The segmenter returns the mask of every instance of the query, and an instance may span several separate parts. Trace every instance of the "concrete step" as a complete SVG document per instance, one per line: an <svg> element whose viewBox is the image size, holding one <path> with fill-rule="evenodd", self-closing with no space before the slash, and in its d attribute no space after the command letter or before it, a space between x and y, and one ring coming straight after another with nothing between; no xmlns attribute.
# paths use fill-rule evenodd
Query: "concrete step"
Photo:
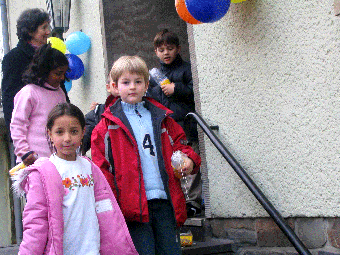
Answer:
<svg viewBox="0 0 340 255"><path fill-rule="evenodd" d="M219 255L234 254L238 247L234 241L225 239L212 238L212 234L209 222L203 217L197 217L193 218L188 218L183 227L181 227L180 232L185 233L189 231L193 234L193 245L189 247L182 247L182 255L205 255L203 254L211 255L209 254Z"/></svg>
<svg viewBox="0 0 340 255"><path fill-rule="evenodd" d="M234 254L237 248L237 246L234 241L229 240L225 239L218 239L212 238L211 240L203 242L194 242L192 246L188 247L183 247L182 250L182 254L185 255L229 255Z"/></svg>
<svg viewBox="0 0 340 255"><path fill-rule="evenodd" d="M212 239L211 241L207 242L194 242L193 246L189 247L183 247L182 250L182 255L195 255L212 254L217 255L228 254L234 254L232 251L234 246L232 241L226 240ZM19 246L13 246L9 247L0 247L0 255L17 255L19 250Z"/></svg>
<svg viewBox="0 0 340 255"><path fill-rule="evenodd" d="M188 218L180 230L181 233L186 233L190 230L193 235L193 240L196 242L204 242L211 234L207 228L207 224L205 224L205 218L198 217L196 218Z"/></svg>

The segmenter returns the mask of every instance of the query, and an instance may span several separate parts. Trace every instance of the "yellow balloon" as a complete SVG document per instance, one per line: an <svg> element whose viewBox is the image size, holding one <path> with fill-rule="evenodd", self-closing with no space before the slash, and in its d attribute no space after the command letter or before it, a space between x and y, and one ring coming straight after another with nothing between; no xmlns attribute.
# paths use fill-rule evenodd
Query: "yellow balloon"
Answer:
<svg viewBox="0 0 340 255"><path fill-rule="evenodd" d="M66 53L66 44L63 42L64 41L56 37L51 37L49 38L48 38L47 42L51 44L51 47L60 51L64 54Z"/></svg>
<svg viewBox="0 0 340 255"><path fill-rule="evenodd" d="M232 3L239 3L247 0L231 0Z"/></svg>

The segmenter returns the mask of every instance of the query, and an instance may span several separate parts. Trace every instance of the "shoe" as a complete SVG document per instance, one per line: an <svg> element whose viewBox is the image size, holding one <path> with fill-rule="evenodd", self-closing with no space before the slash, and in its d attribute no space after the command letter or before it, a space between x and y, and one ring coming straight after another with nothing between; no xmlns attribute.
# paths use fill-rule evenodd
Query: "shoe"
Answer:
<svg viewBox="0 0 340 255"><path fill-rule="evenodd" d="M193 206L194 205L188 204L186 206L187 213L187 217L190 218L200 215L201 211L201 209Z"/></svg>

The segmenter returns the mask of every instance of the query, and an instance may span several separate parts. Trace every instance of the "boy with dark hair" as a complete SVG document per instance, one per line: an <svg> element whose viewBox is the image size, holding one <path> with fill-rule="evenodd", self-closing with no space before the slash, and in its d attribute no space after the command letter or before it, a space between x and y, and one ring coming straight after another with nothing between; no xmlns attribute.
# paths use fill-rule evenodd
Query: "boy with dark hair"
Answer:
<svg viewBox="0 0 340 255"><path fill-rule="evenodd" d="M195 107L192 76L190 63L183 61L180 55L181 48L178 36L174 33L166 29L164 29L155 36L154 41L154 50L161 63L160 72L166 76L170 81L170 83L164 84L157 83L155 77L152 76L152 70L150 73L150 83L147 94L168 108L173 111L172 117L177 123L181 125L185 132L188 141L188 145L192 146L198 153L198 140L197 127L195 121L192 119L185 119L185 116L190 112L195 112ZM189 218L201 213L202 194L201 177L200 171L196 175L189 176L186 181L182 181L182 188L188 192L187 201L187 210Z"/></svg>

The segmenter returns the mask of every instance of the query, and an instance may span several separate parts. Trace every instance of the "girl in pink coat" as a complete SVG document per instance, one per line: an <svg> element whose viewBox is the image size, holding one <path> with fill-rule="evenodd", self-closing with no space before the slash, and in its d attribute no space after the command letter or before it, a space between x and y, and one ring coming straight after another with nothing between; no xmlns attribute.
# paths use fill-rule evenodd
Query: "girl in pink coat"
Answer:
<svg viewBox="0 0 340 255"><path fill-rule="evenodd" d="M64 54L58 50L52 48L50 44L45 44L37 50L32 61L23 76L23 80L26 85L14 96L14 107L10 127L11 137L13 141L17 158L17 162L23 161L25 165L29 165L33 163L37 154L41 157L49 157L51 154L46 138L45 129L47 117L52 108L59 103L66 102L66 95L60 86L64 79L69 66L69 62Z"/></svg>
<svg viewBox="0 0 340 255"><path fill-rule="evenodd" d="M72 255L97 255L101 254L108 255L133 255L138 254L134 246L123 216L110 187L100 169L88 159L78 155L85 129L85 121L83 113L76 106L66 103L62 103L53 108L48 117L47 128L50 146L55 153L48 158L41 157L32 165L19 171L13 176L14 181L13 188L17 194L26 193L27 201L23 214L23 239L19 249L19 255L45 254Z"/></svg>

